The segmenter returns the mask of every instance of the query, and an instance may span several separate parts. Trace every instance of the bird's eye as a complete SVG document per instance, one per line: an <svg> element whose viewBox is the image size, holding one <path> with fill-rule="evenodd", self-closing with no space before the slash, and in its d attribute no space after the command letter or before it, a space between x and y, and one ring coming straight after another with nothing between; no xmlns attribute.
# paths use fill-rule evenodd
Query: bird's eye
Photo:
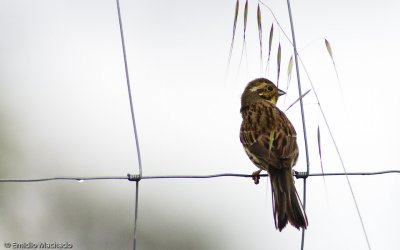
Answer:
<svg viewBox="0 0 400 250"><path fill-rule="evenodd" d="M267 89L269 91L273 91L273 87L272 86L268 86Z"/></svg>

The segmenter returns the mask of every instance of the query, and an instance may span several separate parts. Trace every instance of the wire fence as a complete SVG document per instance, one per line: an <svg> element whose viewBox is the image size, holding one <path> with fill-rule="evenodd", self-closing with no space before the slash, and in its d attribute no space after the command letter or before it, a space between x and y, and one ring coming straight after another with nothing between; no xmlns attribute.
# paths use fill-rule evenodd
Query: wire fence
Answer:
<svg viewBox="0 0 400 250"><path fill-rule="evenodd" d="M142 175L142 163L138 135L134 113L133 100L126 52L125 41L122 22L121 11L119 0L116 0L116 5L118 16L118 20L121 42L127 88L129 100L134 139L136 146L136 152L138 159L139 174L128 174L124 176L63 176L49 177L27 178L0 178L0 183L29 183L40 182L63 181L78 181L76 182L93 181L120 180L135 182L134 200L135 202L134 221L133 249L136 249L137 222L138 216L139 190L139 182L149 180L172 179L199 179L222 178L228 177L241 178L252 178L254 175L235 173L225 173L206 175ZM364 176L390 174L400 174L400 170L389 170L370 172L346 172L345 168L343 172L319 173L309 173L309 163L307 139L304 110L303 105L302 98L300 98L300 103L304 136L306 154L307 172L301 172L293 171L293 177L304 180L303 206L306 206L306 180L308 177L351 176ZM298 82L299 96L302 96L298 63L293 21L291 12L290 1L287 0L288 9L292 33L292 42L294 50L296 70ZM301 249L304 249L304 239L305 231L303 228L302 232ZM369 249L371 249L366 232L364 231ZM260 178L268 177L268 174L260 174Z"/></svg>
<svg viewBox="0 0 400 250"><path fill-rule="evenodd" d="M221 174L201 175L153 175L143 176L139 174L128 174L125 176L61 176L51 177L29 178L4 178L0 179L0 183L30 183L41 182L64 181L84 182L85 181L98 181L117 180L135 182L134 200L135 200L134 208L133 243L133 249L136 250L137 234L138 207L139 205L139 181L168 179L201 179L224 178L228 177L232 178L253 178L253 175L249 174L231 173L219 173ZM303 179L304 183L308 177L319 177L350 176L366 176L392 174L400 174L400 170L383 170L385 171L363 172L353 172L345 173L341 172L321 173L311 173L294 171L293 176L298 179ZM305 230L302 230L302 234L301 249L304 249L305 239ZM260 174L260 178L266 178L269 174ZM306 192L305 187L304 185L304 192Z"/></svg>

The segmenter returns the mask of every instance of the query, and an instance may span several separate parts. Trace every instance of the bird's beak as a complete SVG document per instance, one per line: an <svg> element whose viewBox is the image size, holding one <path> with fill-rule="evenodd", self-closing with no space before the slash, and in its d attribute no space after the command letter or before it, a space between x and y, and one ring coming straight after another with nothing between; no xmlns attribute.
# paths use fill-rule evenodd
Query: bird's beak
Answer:
<svg viewBox="0 0 400 250"><path fill-rule="evenodd" d="M278 96L285 95L286 93L287 92L281 91L283 90L278 89Z"/></svg>

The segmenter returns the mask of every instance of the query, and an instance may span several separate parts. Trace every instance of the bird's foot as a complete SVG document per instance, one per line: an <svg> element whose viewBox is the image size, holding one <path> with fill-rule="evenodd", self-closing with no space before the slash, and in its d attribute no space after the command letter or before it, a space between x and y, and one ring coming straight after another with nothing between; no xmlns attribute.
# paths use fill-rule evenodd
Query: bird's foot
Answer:
<svg viewBox="0 0 400 250"><path fill-rule="evenodd" d="M258 170L254 172L253 171L252 178L253 180L256 185L259 184L260 176L260 172L263 170Z"/></svg>

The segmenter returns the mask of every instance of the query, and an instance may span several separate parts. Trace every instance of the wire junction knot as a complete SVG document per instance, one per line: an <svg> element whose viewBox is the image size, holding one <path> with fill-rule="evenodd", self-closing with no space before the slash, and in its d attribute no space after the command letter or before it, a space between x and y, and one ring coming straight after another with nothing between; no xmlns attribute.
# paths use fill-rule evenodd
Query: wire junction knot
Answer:
<svg viewBox="0 0 400 250"><path fill-rule="evenodd" d="M137 182L141 180L142 178L143 177L139 174L135 175L133 174L129 174L128 172L127 176L129 181L135 181Z"/></svg>
<svg viewBox="0 0 400 250"><path fill-rule="evenodd" d="M307 172L299 171L301 172L297 171L294 171L294 175L297 179L301 178L306 179L309 175L309 173Z"/></svg>

